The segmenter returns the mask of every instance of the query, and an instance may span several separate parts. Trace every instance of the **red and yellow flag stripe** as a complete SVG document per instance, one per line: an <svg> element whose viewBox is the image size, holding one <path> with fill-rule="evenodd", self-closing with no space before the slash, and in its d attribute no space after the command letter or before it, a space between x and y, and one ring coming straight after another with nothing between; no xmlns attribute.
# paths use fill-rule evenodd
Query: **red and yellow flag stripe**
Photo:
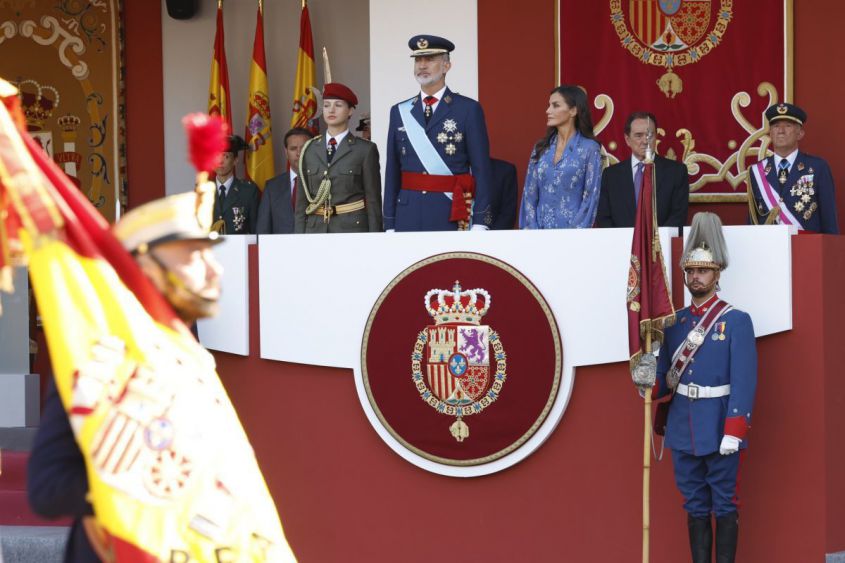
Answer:
<svg viewBox="0 0 845 563"><path fill-rule="evenodd" d="M247 176L263 190L267 180L274 176L274 160L268 82L264 43L263 14L263 2L259 0L254 45L250 70L248 106L247 110L246 141L250 148L246 153L245 160Z"/></svg>
<svg viewBox="0 0 845 563"><path fill-rule="evenodd" d="M91 502L108 549L115 561L293 561L273 502L242 427L215 371L213 359L197 342L112 233L107 223L54 163L25 132L11 98L0 104L0 228L10 261L28 262L31 282L42 319L57 387L86 465ZM0 81L0 98L9 84Z"/></svg>
<svg viewBox="0 0 845 563"><path fill-rule="evenodd" d="M303 1L300 24L300 39L297 60L297 68L294 92L293 108L291 122L291 127L298 127L308 129L314 134L318 134L317 113L317 98L315 94L316 84L313 39L310 20L310 16L307 3Z"/></svg>
<svg viewBox="0 0 845 563"><path fill-rule="evenodd" d="M218 115L228 124L229 131L233 131L228 70L225 51L224 28L222 4L224 0L218 0L216 29L211 67L208 106L208 115Z"/></svg>

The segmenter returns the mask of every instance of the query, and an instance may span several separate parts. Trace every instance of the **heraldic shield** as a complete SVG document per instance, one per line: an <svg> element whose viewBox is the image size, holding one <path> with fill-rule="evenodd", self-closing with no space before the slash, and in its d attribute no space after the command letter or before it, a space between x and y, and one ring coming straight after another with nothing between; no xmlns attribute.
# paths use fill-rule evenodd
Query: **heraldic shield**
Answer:
<svg viewBox="0 0 845 563"><path fill-rule="evenodd" d="M457 416L450 428L451 435L460 443L469 437L469 427L463 418L480 412L498 398L506 378L506 353L499 337L489 326L480 325L480 321L490 308L491 294L482 288L463 290L457 280L451 290L431 289L424 298L426 309L436 323L426 327L418 336L412 356L412 378L424 401L441 413ZM491 378L491 341L495 366Z"/></svg>
<svg viewBox="0 0 845 563"><path fill-rule="evenodd" d="M399 443L387 442L398 452L403 450L437 463L458 466L480 466L517 451L534 435L546 420L559 392L563 358L558 328L553 313L535 286L522 273L498 259L475 253L455 252L433 256L414 264L394 278L375 303L363 335L361 376L367 402L382 428Z"/></svg>

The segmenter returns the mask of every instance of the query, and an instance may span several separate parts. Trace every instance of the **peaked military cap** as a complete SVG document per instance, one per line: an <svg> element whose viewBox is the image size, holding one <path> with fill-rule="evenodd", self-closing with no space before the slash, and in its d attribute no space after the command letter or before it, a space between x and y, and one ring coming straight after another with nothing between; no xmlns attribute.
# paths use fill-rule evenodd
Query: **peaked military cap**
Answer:
<svg viewBox="0 0 845 563"><path fill-rule="evenodd" d="M208 182L199 186L194 190L158 199L140 206L128 212L112 227L112 231L127 251L142 254L157 244L180 240L204 240L214 243L222 241L218 233L210 230L213 213L214 189L212 183Z"/></svg>
<svg viewBox="0 0 845 563"><path fill-rule="evenodd" d="M766 118L770 124L780 120L789 120L798 123L802 125L806 122L807 116L806 112L799 107L789 103L780 103L769 107L765 113Z"/></svg>
<svg viewBox="0 0 845 563"><path fill-rule="evenodd" d="M416 35L409 40L408 44L412 52L411 57L425 56L452 52L456 47L451 41L441 37L430 35Z"/></svg>
<svg viewBox="0 0 845 563"><path fill-rule="evenodd" d="M236 155L242 150L247 149L248 146L244 139L238 135L231 135L228 139L227 151Z"/></svg>

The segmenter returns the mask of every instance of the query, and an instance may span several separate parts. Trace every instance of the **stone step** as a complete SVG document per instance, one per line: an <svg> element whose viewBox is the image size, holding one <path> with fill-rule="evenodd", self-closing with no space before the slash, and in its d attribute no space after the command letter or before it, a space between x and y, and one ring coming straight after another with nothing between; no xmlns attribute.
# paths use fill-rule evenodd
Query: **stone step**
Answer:
<svg viewBox="0 0 845 563"><path fill-rule="evenodd" d="M0 427L0 448L5 454L8 450L26 452L31 449L38 427L24 427L4 428Z"/></svg>
<svg viewBox="0 0 845 563"><path fill-rule="evenodd" d="M0 525L0 560L6 563L40 563L59 562L63 560L64 551L69 529L65 527L21 526L6 526Z"/></svg>

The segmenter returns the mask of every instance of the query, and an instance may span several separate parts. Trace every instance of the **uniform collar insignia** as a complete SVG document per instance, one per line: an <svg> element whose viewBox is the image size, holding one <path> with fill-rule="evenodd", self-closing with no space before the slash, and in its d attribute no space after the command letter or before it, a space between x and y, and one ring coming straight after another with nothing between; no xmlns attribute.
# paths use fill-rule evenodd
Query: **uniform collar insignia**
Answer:
<svg viewBox="0 0 845 563"><path fill-rule="evenodd" d="M799 162L797 165L797 169L800 171L803 171L805 167L804 163L803 162Z"/></svg>
<svg viewBox="0 0 845 563"><path fill-rule="evenodd" d="M708 311L713 304L718 300L718 296L715 293L713 296L700 306L697 306L693 303L691 303L690 308L690 312L695 316L701 316Z"/></svg>
<svg viewBox="0 0 845 563"><path fill-rule="evenodd" d="M451 95L446 94L448 95L444 96L443 101L448 104L452 103L452 99Z"/></svg>

